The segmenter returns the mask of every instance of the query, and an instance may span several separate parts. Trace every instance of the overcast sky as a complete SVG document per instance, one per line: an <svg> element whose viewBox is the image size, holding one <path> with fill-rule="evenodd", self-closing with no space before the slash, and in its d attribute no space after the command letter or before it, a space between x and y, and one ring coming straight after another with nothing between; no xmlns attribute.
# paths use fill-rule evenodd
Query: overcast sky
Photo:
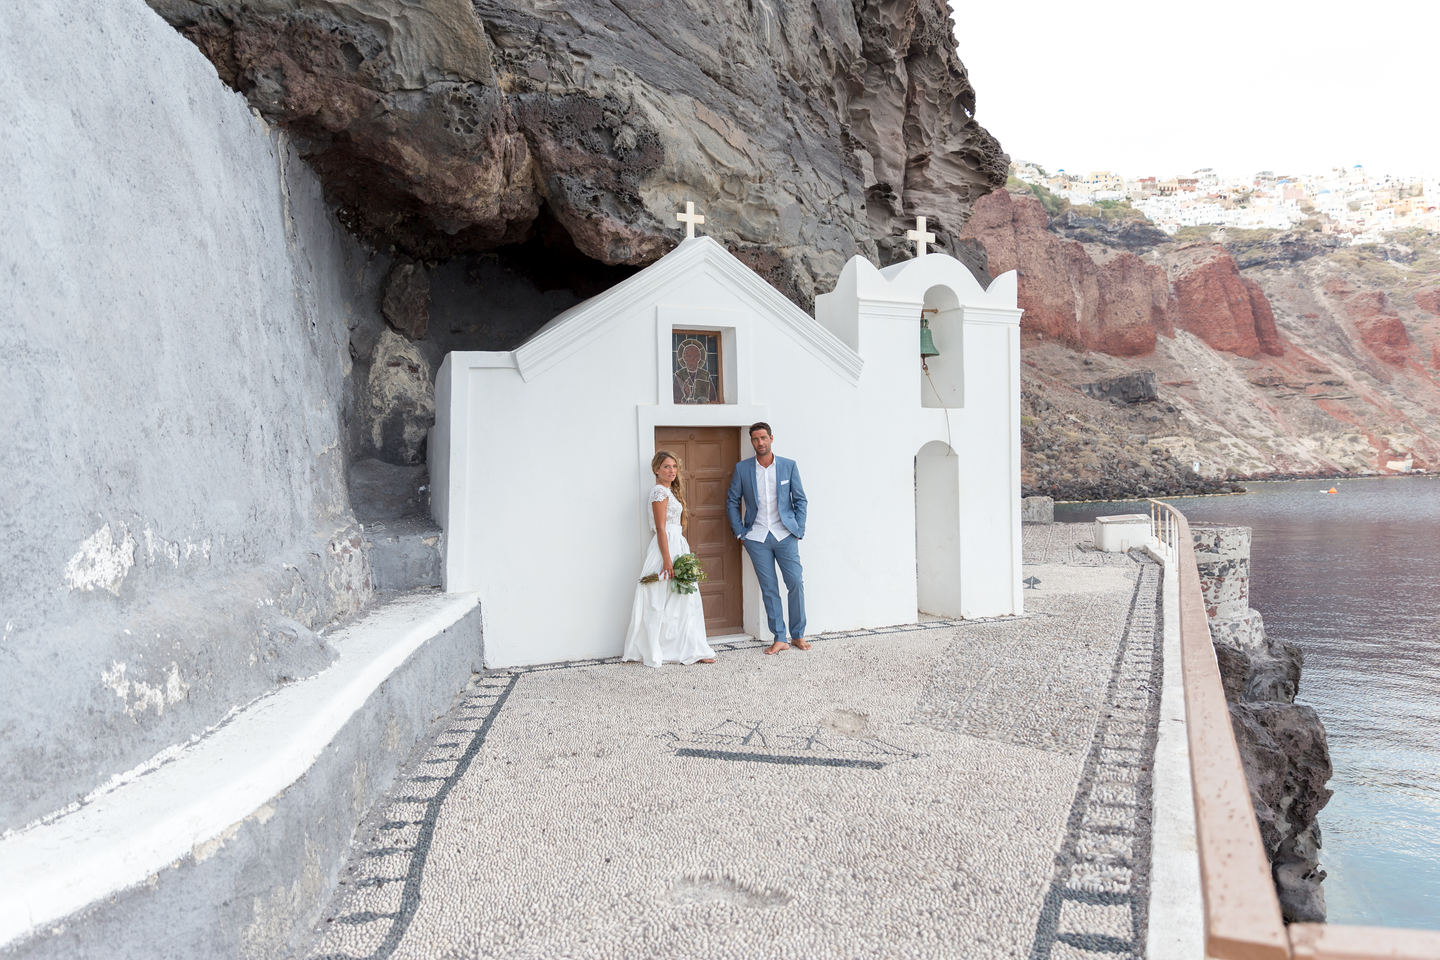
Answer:
<svg viewBox="0 0 1440 960"><path fill-rule="evenodd" d="M957 47L977 94L976 120L998 138L1011 157L1073 172L1106 169L1132 176L1177 174L1208 166L1227 173L1309 173L1362 162L1369 172L1440 176L1440 4L1430 0L1369 0L1343 4L1320 0L1206 0L1194 3L1128 0L1091 2L950 0L957 19Z"/></svg>

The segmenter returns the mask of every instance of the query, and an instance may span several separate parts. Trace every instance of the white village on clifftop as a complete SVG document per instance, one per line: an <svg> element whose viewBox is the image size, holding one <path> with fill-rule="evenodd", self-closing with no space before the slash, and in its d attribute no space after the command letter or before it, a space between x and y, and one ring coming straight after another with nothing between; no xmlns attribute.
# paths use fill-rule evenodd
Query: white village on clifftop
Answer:
<svg viewBox="0 0 1440 960"><path fill-rule="evenodd" d="M1224 175L1207 166L1184 175L1161 178L1153 176L1132 177L1106 170L1074 174L1058 168L1053 174L1033 162L1015 162L1010 173L1025 183L1039 185L1074 204L1103 205L1126 202L1170 235L1184 227L1215 225L1246 229L1288 229L1307 220L1315 220L1322 232L1346 235L1353 244L1378 242L1384 234L1407 228L1440 230L1440 177L1408 177L1371 173L1360 164L1335 168L1320 174L1293 175L1266 170L1248 176Z"/></svg>

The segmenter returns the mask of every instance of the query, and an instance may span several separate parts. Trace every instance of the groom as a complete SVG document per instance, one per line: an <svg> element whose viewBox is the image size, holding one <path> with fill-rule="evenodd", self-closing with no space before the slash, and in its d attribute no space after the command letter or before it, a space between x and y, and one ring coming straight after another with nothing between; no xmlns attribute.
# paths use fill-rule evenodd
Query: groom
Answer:
<svg viewBox="0 0 1440 960"><path fill-rule="evenodd" d="M757 422L748 431L756 456L739 462L733 471L726 502L729 524L749 555L761 588L766 614L774 641L763 653L773 655L788 649L791 644L804 651L812 646L804 639L805 617L803 579L797 543L805 534L807 502L795 462L772 454L773 435L769 423ZM787 636L775 569L778 564L788 592L790 643L782 639ZM743 521L739 508L744 501Z"/></svg>

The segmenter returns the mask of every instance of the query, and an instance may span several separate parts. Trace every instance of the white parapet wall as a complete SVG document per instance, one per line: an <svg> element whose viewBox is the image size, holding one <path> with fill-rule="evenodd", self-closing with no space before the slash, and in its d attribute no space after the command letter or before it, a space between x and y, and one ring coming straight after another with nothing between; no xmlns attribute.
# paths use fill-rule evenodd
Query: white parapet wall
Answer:
<svg viewBox="0 0 1440 960"><path fill-rule="evenodd" d="M1179 595L1177 563L1157 542L1147 544L1150 554L1164 566L1162 593L1163 649L1163 679L1153 771L1150 888L1146 942L1146 960L1193 960L1204 956L1204 916L1186 722L1183 677L1181 667Z"/></svg>
<svg viewBox="0 0 1440 960"><path fill-rule="evenodd" d="M445 713L481 660L480 620L475 596L425 591L390 602L333 638L341 657L324 672L260 699L196 741L168 750L79 806L0 839L0 952L26 958L145 958L159 956L272 957L283 953L295 931L307 928L328 898L356 825L433 718Z"/></svg>

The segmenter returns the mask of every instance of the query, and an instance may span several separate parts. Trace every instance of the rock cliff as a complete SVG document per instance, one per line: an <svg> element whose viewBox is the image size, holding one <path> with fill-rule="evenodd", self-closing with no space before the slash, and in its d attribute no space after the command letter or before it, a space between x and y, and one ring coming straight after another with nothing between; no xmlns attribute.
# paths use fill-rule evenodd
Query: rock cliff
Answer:
<svg viewBox="0 0 1440 960"><path fill-rule="evenodd" d="M147 0L205 53L225 82L244 94L257 112L299 137L345 222L374 246L432 262L498 251L583 274L595 265L644 266L674 245L677 209L694 199L707 219L705 229L804 306L857 251L887 261L897 258L910 217L923 213L947 250L975 200L1003 182L1008 158L974 118L975 93L955 52L949 10L941 0L828 0L802 5L746 0L659 2L652 0L459 0L390 4L367 0Z"/></svg>
<svg viewBox="0 0 1440 960"><path fill-rule="evenodd" d="M1216 489L1218 481L1245 477L1377 472L1440 468L1440 289L1440 237L1419 235L1374 248L1352 248L1315 229L1285 233L1218 231L1209 238L1172 241L1132 214L1118 219L1064 208L1053 216L1029 190L996 191L978 202L960 240L984 250L991 273L1020 270L1026 427L1023 469L1028 492L1067 498L1088 498ZM1159 384L1153 400L1108 402L1090 384L1147 374Z"/></svg>
<svg viewBox="0 0 1440 960"><path fill-rule="evenodd" d="M148 0L260 114L293 134L344 222L380 254L387 279L379 303L389 331L359 324L352 330L354 455L412 464L423 460L430 372L448 348L510 348L553 314L658 257L679 234L673 211L695 198L713 234L802 306L857 252L885 262L898 257L911 215L926 214L942 248L993 274L1018 269L1024 317L1028 491L1059 496L1204 491L1231 477L1367 471L1440 465L1440 292L1433 282L1439 244L1403 237L1366 254L1318 231L1228 233L1182 245L1139 217L1070 207L1051 216L1034 195L1001 191L1006 156L974 118L975 92L954 52L948 8L937 0L830 0L802 9L765 2L698 3L454 0L396 6L368 0ZM1074 393L1079 385L1147 373L1159 384L1153 401L1120 405ZM474 311L477 298L508 309Z"/></svg>
<svg viewBox="0 0 1440 960"><path fill-rule="evenodd" d="M1153 352L1159 334L1172 335L1170 287L1163 265L1145 262L1133 252L1087 246L1050 230L1048 213L1035 198L998 190L980 201L961 233L961 239L978 243L984 250L992 277L1014 269L1020 273L1019 303L1023 310L1022 329L1034 340L1049 340L1078 351L1096 350L1115 356L1140 356Z"/></svg>
<svg viewBox="0 0 1440 960"><path fill-rule="evenodd" d="M1184 329L1194 334L1213 350L1253 359L1262 355L1281 356L1284 352L1269 302L1257 282L1241 276L1234 259L1219 245L1202 245L1198 247L1184 247L1167 257L1167 271L1173 282L1177 323Z"/></svg>
<svg viewBox="0 0 1440 960"><path fill-rule="evenodd" d="M683 235L674 215L690 200L706 218L703 228L805 310L857 252L885 264L901 257L913 216L925 215L938 243L983 272L984 252L956 240L975 200L1004 182L1009 158L975 118L976 96L956 52L949 10L943 0L826 0L802 6L759 0L539 0L434 0L388 4L374 0L145 0L209 59L221 80L244 95L253 111L288 133L319 178L339 220L371 249L385 278L375 310L352 318L349 352L354 365L347 408L350 459L421 465L433 416L433 372L450 349L513 349L550 318L660 257Z"/></svg>

